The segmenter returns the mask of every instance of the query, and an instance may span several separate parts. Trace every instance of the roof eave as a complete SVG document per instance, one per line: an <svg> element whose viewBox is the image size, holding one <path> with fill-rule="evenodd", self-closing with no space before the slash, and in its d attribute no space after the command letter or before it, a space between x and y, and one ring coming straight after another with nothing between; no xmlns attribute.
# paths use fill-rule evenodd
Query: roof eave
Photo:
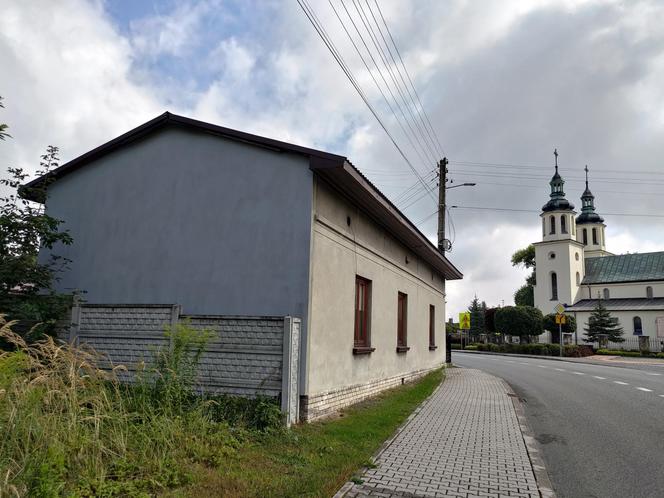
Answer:
<svg viewBox="0 0 664 498"><path fill-rule="evenodd" d="M327 161L318 159L311 162L311 169L334 186L369 215L389 232L430 265L447 280L454 280L463 278L462 274L419 230L410 220L406 217L347 160L341 162Z"/></svg>

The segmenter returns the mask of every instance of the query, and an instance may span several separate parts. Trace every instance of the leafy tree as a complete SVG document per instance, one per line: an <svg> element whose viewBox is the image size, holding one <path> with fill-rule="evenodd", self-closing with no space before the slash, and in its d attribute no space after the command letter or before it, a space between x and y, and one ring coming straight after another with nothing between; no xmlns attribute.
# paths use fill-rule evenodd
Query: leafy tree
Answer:
<svg viewBox="0 0 664 498"><path fill-rule="evenodd" d="M607 340L613 342L624 342L623 333L623 328L619 325L619 321L617 317L613 317L603 304L602 299L598 299L597 305L590 316L587 324L587 328L584 328L586 338L584 338L584 342L591 342Z"/></svg>
<svg viewBox="0 0 664 498"><path fill-rule="evenodd" d="M0 123L0 140L4 140L6 136L7 137L11 137L10 136L6 131L8 127L8 125ZM4 106L2 102L3 98L1 96L0 99L0 108L4 108Z"/></svg>
<svg viewBox="0 0 664 498"><path fill-rule="evenodd" d="M517 251L512 255L511 262L513 266L523 267L527 269L532 269L531 273L526 279L526 284L517 290L514 295L514 301L517 306L534 306L534 286L536 283L536 274L535 247L531 243L530 245Z"/></svg>
<svg viewBox="0 0 664 498"><path fill-rule="evenodd" d="M527 284L525 284L516 291L514 295L514 301L517 306L534 306L534 286Z"/></svg>
<svg viewBox="0 0 664 498"><path fill-rule="evenodd" d="M507 306L497 310L495 317L495 324L497 329L506 334L520 337L522 342L526 342L529 336L540 335L543 331L543 318L542 314L537 308L526 306Z"/></svg>
<svg viewBox="0 0 664 498"><path fill-rule="evenodd" d="M65 268L68 260L53 254L46 260L39 260L39 248L51 249L58 244L71 245L72 239L68 232L60 228L61 221L45 214L44 204L32 202L23 197L28 193L32 197L46 199L46 182L39 187L30 191L24 190L18 194L29 175L20 168L9 167L7 178L0 179L0 184L10 191L0 199L0 313L8 314L8 319L32 320L44 323L40 331L50 331L67 308L68 297L56 294L53 290L53 284L57 278L59 272ZM50 145L42 157L37 175L44 175L58 166L58 148Z"/></svg>
<svg viewBox="0 0 664 498"><path fill-rule="evenodd" d="M532 273L526 279L526 284L532 286L536 284L536 279L535 270L536 266L535 257L535 246L531 244L523 249L518 250L512 255L511 262L513 266L522 266L527 269L533 269Z"/></svg>
<svg viewBox="0 0 664 498"><path fill-rule="evenodd" d="M560 342L559 331L559 325L555 322L556 314L552 313L544 316L544 320L543 325L544 329L552 333L551 337L552 343L557 344ZM566 321L561 328L563 333L574 333L576 330L576 321L574 316L569 315L565 315Z"/></svg>
<svg viewBox="0 0 664 498"><path fill-rule="evenodd" d="M482 334L486 333L484 315L487 307L485 302L480 302L476 294L468 309L470 313L470 323L469 336L475 340Z"/></svg>

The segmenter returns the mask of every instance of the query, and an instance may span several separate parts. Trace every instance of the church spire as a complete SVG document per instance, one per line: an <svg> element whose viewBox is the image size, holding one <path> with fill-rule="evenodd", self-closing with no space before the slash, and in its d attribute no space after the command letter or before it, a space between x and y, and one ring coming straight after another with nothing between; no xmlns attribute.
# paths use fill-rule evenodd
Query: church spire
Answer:
<svg viewBox="0 0 664 498"><path fill-rule="evenodd" d="M551 188L550 199L546 205L542 209L543 211L566 210L573 210L574 206L565 199L565 195L563 187L565 182L559 173L558 156L557 148L553 151L554 159L555 172L550 182L549 183Z"/></svg>
<svg viewBox="0 0 664 498"><path fill-rule="evenodd" d="M586 177L586 187L581 197L582 203L582 213L577 218L577 224L594 223L601 223L604 221L595 211L594 199L596 199L589 188L589 170L587 164L584 169Z"/></svg>

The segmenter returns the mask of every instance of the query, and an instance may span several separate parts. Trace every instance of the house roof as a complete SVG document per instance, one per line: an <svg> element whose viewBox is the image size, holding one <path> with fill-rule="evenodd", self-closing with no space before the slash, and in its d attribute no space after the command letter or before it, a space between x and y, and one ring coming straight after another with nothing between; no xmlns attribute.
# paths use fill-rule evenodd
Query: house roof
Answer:
<svg viewBox="0 0 664 498"><path fill-rule="evenodd" d="M593 258L586 258L585 263L585 276L581 284L616 283L664 280L664 252L626 254Z"/></svg>
<svg viewBox="0 0 664 498"><path fill-rule="evenodd" d="M664 310L664 297L656 298L631 298L603 299L601 300L604 306L610 311L636 311L659 310ZM597 307L598 299L585 299L578 302L571 306L566 306L566 311L578 312L587 311L592 311Z"/></svg>
<svg viewBox="0 0 664 498"><path fill-rule="evenodd" d="M167 126L171 126L195 130L269 149L280 152L287 152L308 157L310 169L328 182L352 202L362 209L378 223L441 274L448 280L463 278L461 273L397 207L364 176L346 157L326 152L239 131L166 112L161 115L98 147L64 164L48 174L38 178L21 187L20 192L23 197L40 202L45 200L38 195L44 187L110 153Z"/></svg>

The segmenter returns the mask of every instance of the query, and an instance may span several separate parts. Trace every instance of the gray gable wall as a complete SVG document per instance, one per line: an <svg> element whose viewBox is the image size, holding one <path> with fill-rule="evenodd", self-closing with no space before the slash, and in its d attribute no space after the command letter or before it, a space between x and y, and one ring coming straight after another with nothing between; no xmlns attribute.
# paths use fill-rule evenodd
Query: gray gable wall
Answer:
<svg viewBox="0 0 664 498"><path fill-rule="evenodd" d="M179 303L187 314L292 315L306 320L307 303L312 192L312 174L306 157L273 151L203 133L174 128L165 128L99 159L50 185L47 209L49 214L63 220L73 236L74 244L67 248L58 248L57 253L71 259L70 269L63 274L58 286L62 291L85 290L84 299L94 303Z"/></svg>

